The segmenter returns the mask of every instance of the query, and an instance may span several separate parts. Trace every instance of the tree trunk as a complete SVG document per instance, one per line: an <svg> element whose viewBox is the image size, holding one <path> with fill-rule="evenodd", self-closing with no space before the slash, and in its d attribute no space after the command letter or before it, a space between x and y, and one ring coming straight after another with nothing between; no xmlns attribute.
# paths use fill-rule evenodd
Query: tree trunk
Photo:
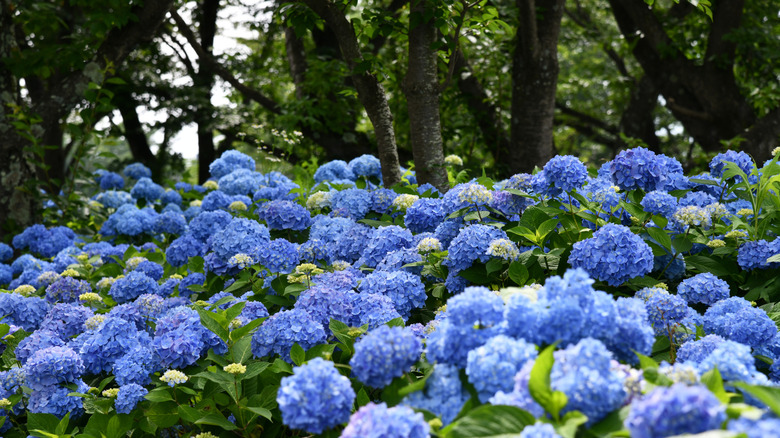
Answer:
<svg viewBox="0 0 780 438"><path fill-rule="evenodd" d="M449 189L448 175L444 163L444 159L439 108L439 93L437 55L432 48L436 37L436 30L433 23L433 14L429 0L414 0L411 7L408 43L409 57L407 74L404 80L403 89L407 99L410 129L410 138L414 159L416 176L419 184L430 183L443 193Z"/></svg>
<svg viewBox="0 0 780 438"><path fill-rule="evenodd" d="M389 107L385 92L375 76L363 68L358 66L358 62L363 61L353 25L349 22L343 12L330 0L302 0L305 4L321 17L333 31L339 43L341 53L351 72L351 76L359 97L374 128L377 141L378 154L381 164L384 185L388 187L401 181L400 167L392 121L393 117Z"/></svg>
<svg viewBox="0 0 780 438"><path fill-rule="evenodd" d="M137 104L130 90L136 86L132 85L130 87L126 86L121 86L117 88L112 101L119 111L122 117L124 129L124 135L134 160L142 163L151 169L153 180L160 180L163 175L163 168L165 164L164 154L159 151L157 157L152 151L145 131L138 115L137 108Z"/></svg>
<svg viewBox="0 0 780 438"><path fill-rule="evenodd" d="M543 166L553 155L553 125L558 72L557 45L565 0L516 0L520 15L520 23L517 34L517 44L513 56L512 75L511 134L511 147L509 151L508 163L511 173L532 171L535 166Z"/></svg>
<svg viewBox="0 0 780 438"><path fill-rule="evenodd" d="M656 133L653 111L658 103L658 90L648 76L644 75L639 81L635 81L629 102L620 119L620 131L629 137L640 139L647 145L649 149L660 154L660 142Z"/></svg>
<svg viewBox="0 0 780 438"><path fill-rule="evenodd" d="M211 103L211 92L214 82L214 73L208 62L199 59L197 72L193 79L194 89L197 93L194 118L197 125L198 149L198 179L201 184L210 177L209 167L216 157L213 132L214 109ZM216 28L216 23L219 6L219 0L203 0L198 10L200 46L211 57Z"/></svg>

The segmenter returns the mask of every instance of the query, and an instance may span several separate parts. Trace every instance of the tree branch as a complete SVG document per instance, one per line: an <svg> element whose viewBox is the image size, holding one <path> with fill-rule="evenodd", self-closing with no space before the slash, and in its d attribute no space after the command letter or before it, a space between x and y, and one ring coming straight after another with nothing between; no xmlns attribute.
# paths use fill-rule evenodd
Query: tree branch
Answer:
<svg viewBox="0 0 780 438"><path fill-rule="evenodd" d="M249 99L253 100L268 110L275 114L281 114L281 110L278 104L260 91L246 85L239 80L227 69L206 52L198 42L194 34L175 9L171 10L170 13L181 33L199 56L200 62L206 64L219 76L224 80L229 83L244 96Z"/></svg>

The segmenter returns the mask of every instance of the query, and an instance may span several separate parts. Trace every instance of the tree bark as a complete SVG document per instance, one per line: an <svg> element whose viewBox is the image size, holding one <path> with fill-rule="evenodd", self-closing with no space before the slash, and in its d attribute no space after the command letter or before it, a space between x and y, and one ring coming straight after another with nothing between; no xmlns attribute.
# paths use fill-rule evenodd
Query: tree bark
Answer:
<svg viewBox="0 0 780 438"><path fill-rule="evenodd" d="M660 154L660 142L656 132L653 113L655 108L658 103L658 89L647 75L645 75L634 83L628 105L622 113L620 121L620 130L628 137L640 139L647 145L649 149Z"/></svg>
<svg viewBox="0 0 780 438"><path fill-rule="evenodd" d="M198 179L201 184L210 177L209 167L216 157L213 132L214 108L211 102L211 93L214 83L214 73L208 62L199 57L197 71L193 78L194 89L196 93L195 111L194 118L197 125L198 149ZM211 57L216 28L217 15L220 7L219 0L202 0L197 11L199 36L200 45L206 54Z"/></svg>
<svg viewBox="0 0 780 438"><path fill-rule="evenodd" d="M403 89L407 99L410 129L410 141L413 153L417 180L419 184L430 183L443 193L449 189L448 175L444 163L443 146L439 108L439 92L437 56L432 48L436 37L436 29L433 22L433 14L429 0L412 0L408 41L409 60L407 73L404 80Z"/></svg>
<svg viewBox="0 0 780 438"><path fill-rule="evenodd" d="M395 137L392 122L393 117L389 107L385 92L375 75L371 74L364 66L357 64L363 60L353 25L347 19L343 12L330 0L298 0L304 3L322 18L335 34L338 41L341 53L351 72L351 76L359 97L374 128L377 142L378 154L381 164L384 185L388 187L401 181L400 167Z"/></svg>
<svg viewBox="0 0 780 438"><path fill-rule="evenodd" d="M565 0L516 0L520 15L520 22L517 34L517 44L513 55L512 76L511 131L510 137L511 147L509 151L508 166L510 173L531 172L535 166L543 166L553 155L553 125L558 72L557 45Z"/></svg>

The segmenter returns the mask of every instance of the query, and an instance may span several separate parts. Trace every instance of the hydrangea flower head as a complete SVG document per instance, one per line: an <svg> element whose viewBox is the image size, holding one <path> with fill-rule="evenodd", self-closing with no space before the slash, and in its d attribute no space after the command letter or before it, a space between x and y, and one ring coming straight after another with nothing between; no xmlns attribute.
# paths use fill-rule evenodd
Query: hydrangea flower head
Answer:
<svg viewBox="0 0 780 438"><path fill-rule="evenodd" d="M291 362L290 351L294 343L298 343L305 351L312 347L325 341L326 335L323 326L309 315L306 311L299 309L281 311L269 317L257 330L252 337L251 348L254 357L261 357L273 354L279 354L286 362Z"/></svg>
<svg viewBox="0 0 780 438"><path fill-rule="evenodd" d="M500 258L509 261L514 261L518 259L520 255L520 252L516 245L511 241L507 239L495 239L490 242L487 251L487 255Z"/></svg>
<svg viewBox="0 0 780 438"><path fill-rule="evenodd" d="M59 384L76 382L81 376L84 371L84 365L80 356L69 347L53 346L36 351L27 361L24 366L25 379L26 385L35 390L42 390L48 387Z"/></svg>
<svg viewBox="0 0 780 438"><path fill-rule="evenodd" d="M768 258L780 252L780 238L770 242L765 240L747 241L740 245L738 252L737 261L740 267L744 270L765 269L777 267L779 263L771 263L767 262Z"/></svg>
<svg viewBox="0 0 780 438"><path fill-rule="evenodd" d="M130 178L138 180L145 177L147 178L151 178L152 174L151 170L140 162L135 162L128 165L124 168L122 173L126 176Z"/></svg>
<svg viewBox="0 0 780 438"><path fill-rule="evenodd" d="M149 391L142 386L135 383L130 383L130 384L122 386L118 389L117 396L115 402L115 408L118 414L130 414L139 402L143 401L145 396Z"/></svg>
<svg viewBox="0 0 780 438"><path fill-rule="evenodd" d="M469 183L458 194L458 199L461 203L473 205L484 205L490 203L492 199L492 192L482 185L477 183Z"/></svg>
<svg viewBox="0 0 780 438"><path fill-rule="evenodd" d="M430 427L421 413L415 412L407 406L397 406L389 408L384 402L377 404L370 402L352 415L347 426L341 434L341 438L430 438Z"/></svg>
<svg viewBox="0 0 780 438"><path fill-rule="evenodd" d="M279 406L284 424L295 429L301 429L311 433L318 434L339 424L347 422L350 416L351 407L356 396L348 378L340 374L331 362L318 357L301 366L293 368L293 376L283 376L276 400Z"/></svg>
<svg viewBox="0 0 780 438"><path fill-rule="evenodd" d="M690 278L683 280L678 287L677 293L690 303L701 303L709 305L714 305L717 301L728 298L730 294L729 284L710 273L700 273Z"/></svg>
<svg viewBox="0 0 780 438"><path fill-rule="evenodd" d="M217 159L212 162L208 167L212 177L218 179L233 172L237 169L255 170L255 161L247 155L235 150L229 150L224 153Z"/></svg>
<svg viewBox="0 0 780 438"><path fill-rule="evenodd" d="M631 149L623 150L609 164L608 170L612 180L617 185L623 190L630 190L641 189L647 191L657 190L658 186L664 183L666 170L654 152L641 147Z"/></svg>
<svg viewBox="0 0 780 438"><path fill-rule="evenodd" d="M685 434L693 434L719 428L726 417L725 408L715 396L706 387L698 385L689 386L678 382L670 387L657 387L640 399L633 402L628 416L625 421L625 425L630 432L632 437L643 438L651 438Z"/></svg>
<svg viewBox="0 0 780 438"><path fill-rule="evenodd" d="M442 250L442 244L437 238L433 237L427 237L420 240L417 245L416 248L417 251L422 254L432 252L437 252Z"/></svg>
<svg viewBox="0 0 780 438"><path fill-rule="evenodd" d="M282 230L286 229L299 231L308 228L311 224L311 216L308 210L304 207L294 202L285 200L274 200L262 204L258 211L259 218L265 221L270 229L278 229Z"/></svg>
<svg viewBox="0 0 780 438"><path fill-rule="evenodd" d="M412 309L423 307L427 296L425 292L425 288L420 278L416 275L403 271L374 271L363 279L360 284L359 289L360 293L369 293L385 295L391 298L397 310L405 320L409 318Z"/></svg>
<svg viewBox="0 0 780 438"><path fill-rule="evenodd" d="M513 378L526 362L537 357L536 346L521 339L514 339L504 335L498 335L488 340L484 345L469 351L466 369L469 381L473 384L479 395L480 400L484 403L498 391L510 392L514 386Z"/></svg>
<svg viewBox="0 0 780 438"><path fill-rule="evenodd" d="M422 342L409 328L382 326L369 332L355 343L353 356L350 362L354 375L363 383L375 388L381 388L387 385L395 378L410 370L411 366L419 359L422 352Z"/></svg>
<svg viewBox="0 0 780 438"><path fill-rule="evenodd" d="M592 238L586 239L575 243L569 258L570 266L582 268L592 276L613 286L617 286L632 278L639 277L651 272L653 265L653 256L651 248L638 236L632 233L628 227L609 223L595 232Z"/></svg>
<svg viewBox="0 0 780 438"><path fill-rule="evenodd" d="M586 166L576 157L567 155L557 155L547 162L543 169L548 184L553 186L556 192L568 192L581 187L587 181L588 175Z"/></svg>
<svg viewBox="0 0 780 438"><path fill-rule="evenodd" d="M646 212L656 215L660 215L667 218L670 218L678 208L678 199L664 191L651 191L645 195L640 204Z"/></svg>
<svg viewBox="0 0 780 438"><path fill-rule="evenodd" d="M487 262L491 256L487 252L490 242L497 239L507 239L508 237L504 231L492 226L478 224L464 227L450 243L448 257L444 263L448 268L458 271L466 269L470 267L474 261Z"/></svg>
<svg viewBox="0 0 780 438"><path fill-rule="evenodd" d="M172 387L178 384L186 383L188 380L188 376L184 373L178 370L168 370L160 377L160 381L167 383L171 387Z"/></svg>
<svg viewBox="0 0 780 438"><path fill-rule="evenodd" d="M711 175L717 178L722 178L726 162L730 162L735 164L744 172L749 176L754 167L753 160L748 154L743 151L737 151L729 150L715 156L711 161L709 165ZM742 177L738 177L737 181L741 181Z"/></svg>

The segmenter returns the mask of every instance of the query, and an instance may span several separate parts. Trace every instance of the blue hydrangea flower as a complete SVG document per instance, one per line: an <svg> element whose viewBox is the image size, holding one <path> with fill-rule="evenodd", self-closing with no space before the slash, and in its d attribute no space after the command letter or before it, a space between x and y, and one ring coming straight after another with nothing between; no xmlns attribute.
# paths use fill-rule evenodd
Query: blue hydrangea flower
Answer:
<svg viewBox="0 0 780 438"><path fill-rule="evenodd" d="M422 350L422 344L420 340L409 328L383 326L369 332L354 344L354 354L350 362L354 374L360 382L375 388L382 388L390 383L395 377L399 377L409 370L413 364L419 360Z"/></svg>
<svg viewBox="0 0 780 438"><path fill-rule="evenodd" d="M557 433L552 425L548 423L537 423L532 425L526 426L521 432L519 438L561 438L561 436Z"/></svg>
<svg viewBox="0 0 780 438"><path fill-rule="evenodd" d="M120 278L113 283L108 293L117 303L125 303L133 300L143 294L156 294L158 290L158 285L156 281L140 271L132 271L122 278Z"/></svg>
<svg viewBox="0 0 780 438"><path fill-rule="evenodd" d="M27 361L35 352L51 347L64 347L66 344L64 340L60 338L59 334L57 333L46 330L36 330L29 336L21 340L14 351L14 353L16 358L23 366Z"/></svg>
<svg viewBox="0 0 780 438"><path fill-rule="evenodd" d="M401 318L401 316L395 308L391 299L387 296L376 294L368 294L348 293L348 297L352 300L352 316L350 326L357 327L368 325L369 330L375 329L394 319Z"/></svg>
<svg viewBox="0 0 780 438"><path fill-rule="evenodd" d="M718 201L717 198L705 192L689 192L678 201L679 208L680 207L694 206L698 207L703 208Z"/></svg>
<svg viewBox="0 0 780 438"><path fill-rule="evenodd" d="M342 431L341 438L430 438L430 427L421 413L417 413L405 406L396 406L389 409L384 402L377 404L370 402L352 415L346 428Z"/></svg>
<svg viewBox="0 0 780 438"><path fill-rule="evenodd" d="M742 151L734 151L730 150L716 155L711 161L709 165L711 175L717 178L722 178L726 162L730 162L735 164L749 176L754 167L753 159L746 153ZM737 177L737 182L741 181L742 177Z"/></svg>
<svg viewBox="0 0 780 438"><path fill-rule="evenodd" d="M751 347L734 341L725 340L717 344L710 354L703 358L697 365L697 370L701 375L715 368L719 371L724 381L737 381L750 382L757 371L754 358L751 352Z"/></svg>
<svg viewBox="0 0 780 438"><path fill-rule="evenodd" d="M448 300L446 317L428 337L427 346L427 356L429 361L445 363L463 367L467 360L468 352L484 344L489 339L501 333L503 329L504 315L504 304L502 299L496 294L483 287L471 287Z"/></svg>
<svg viewBox="0 0 780 438"><path fill-rule="evenodd" d="M419 276L422 271L422 266L406 267L402 266L413 263L422 262L422 257L416 248L407 248L388 253L384 259L376 266L376 271L405 271Z"/></svg>
<svg viewBox="0 0 780 438"><path fill-rule="evenodd" d="M217 232L227 227L234 218L226 211L219 210L215 211L204 211L200 213L189 222L189 233L191 233L193 237L201 242L206 243L211 236Z"/></svg>
<svg viewBox="0 0 780 438"><path fill-rule="evenodd" d="M609 164L609 173L613 182L623 190L634 190L638 188L648 192L664 186L666 170L663 165L665 163L657 159L656 154L650 150L640 147L621 151Z"/></svg>
<svg viewBox="0 0 780 438"><path fill-rule="evenodd" d="M129 204L125 204L120 207L113 213L108 218L103 224L99 233L106 235L119 235L136 236L141 234L153 232L156 218L156 214L152 214L150 210L146 209L138 209L135 205Z"/></svg>
<svg viewBox="0 0 780 438"><path fill-rule="evenodd" d="M283 423L291 428L304 430L310 433L318 434L337 425L348 421L352 405L356 396L348 378L342 376L331 362L318 357L305 364L293 369L293 375L282 378L276 400L282 415Z"/></svg>
<svg viewBox="0 0 780 438"><path fill-rule="evenodd" d="M218 158L209 165L209 170L212 177L218 179L230 173L239 168L254 171L256 166L254 159L253 159L247 155L235 150L230 150L225 152Z"/></svg>
<svg viewBox="0 0 780 438"><path fill-rule="evenodd" d="M355 221L349 218L333 217L318 215L313 220L309 233L309 238L320 240L331 243L335 242L344 234L356 225Z"/></svg>
<svg viewBox="0 0 780 438"><path fill-rule="evenodd" d="M568 402L562 413L578 410L586 415L589 420L588 424L593 424L603 419L606 415L622 406L627 394L624 387L623 380L619 374L612 372L612 355L600 341L590 338L585 338L576 344L555 353L555 362L550 376L552 389L564 392L568 398Z"/></svg>
<svg viewBox="0 0 780 438"><path fill-rule="evenodd" d="M43 298L33 296L27 297L13 293L0 293L0 317L4 317L1 323L15 325L21 327L28 332L32 332L38 328L49 311L51 307Z"/></svg>
<svg viewBox="0 0 780 438"><path fill-rule="evenodd" d="M273 273L289 273L293 271L300 261L297 245L281 238L275 239L256 248L255 253L257 261Z"/></svg>
<svg viewBox="0 0 780 438"><path fill-rule="evenodd" d="M774 323L763 310L754 307L742 297L731 297L717 302L704 313L704 329L706 333L716 334L726 339L742 343L757 348L769 342L774 338L778 331Z"/></svg>
<svg viewBox="0 0 780 438"><path fill-rule="evenodd" d="M71 419L77 419L83 412L83 399L80 397L67 395L72 392L87 393L89 388L83 381L79 380L76 383L77 387L75 391L67 387L61 386L52 386L48 387L44 390L33 391L29 398L28 409L29 413L45 413L52 414L61 419L69 413Z"/></svg>
<svg viewBox="0 0 780 438"><path fill-rule="evenodd" d="M160 199L163 205L170 206L174 206L181 207L183 200L181 195L176 191L168 189L163 194Z"/></svg>
<svg viewBox="0 0 780 438"><path fill-rule="evenodd" d="M71 277L61 277L46 288L46 300L52 303L60 302L67 303L77 302L79 295L93 291L89 282Z"/></svg>
<svg viewBox="0 0 780 438"><path fill-rule="evenodd" d="M112 370L117 383L122 386L131 384L148 385L151 383L151 379L150 374L158 367L153 350L144 345L139 345L114 362Z"/></svg>
<svg viewBox="0 0 780 438"><path fill-rule="evenodd" d="M461 383L458 369L454 366L442 364L435 364L432 373L425 383L424 390L413 392L402 400L401 404L413 408L426 410L433 413L439 417L444 425L451 423L460 411L470 396Z"/></svg>
<svg viewBox="0 0 780 438"><path fill-rule="evenodd" d="M183 368L193 364L210 348L214 348L216 354L226 353L227 347L223 341L201 324L199 315L192 309L185 307L178 307L170 310L164 315L158 319L152 346L155 352L160 367L167 368Z"/></svg>
<svg viewBox="0 0 780 438"><path fill-rule="evenodd" d="M602 340L613 353L617 359L634 364L639 360L636 354L650 355L655 341L655 335L646 310L644 302L640 299L620 297L616 302L617 317L614 323L615 329L612 337Z"/></svg>
<svg viewBox="0 0 780 438"><path fill-rule="evenodd" d="M443 249L447 249L451 243L458 235L464 225L462 218L458 218L454 219L447 219L441 222L436 228L433 235L441 242Z"/></svg>
<svg viewBox="0 0 780 438"><path fill-rule="evenodd" d="M164 268L160 264L147 260L145 260L138 264L133 271L136 272L141 272L143 273L157 282L161 279L164 273Z"/></svg>
<svg viewBox="0 0 780 438"><path fill-rule="evenodd" d="M298 253L301 260L310 263L314 263L323 266L331 262L330 255L330 251L328 243L322 240L309 238L310 239L300 245L298 249Z"/></svg>
<svg viewBox="0 0 780 438"><path fill-rule="evenodd" d="M375 229L362 224L355 224L345 232L335 241L331 251L331 259L336 260L342 260L351 263L357 260L364 251L375 233ZM379 258L377 262L382 261Z"/></svg>
<svg viewBox="0 0 780 438"><path fill-rule="evenodd" d="M653 265L653 256L651 248L638 236L632 233L628 227L610 223L597 230L591 238L576 242L569 257L569 262L572 267L581 267L593 277L605 282L612 286L617 286L632 278L639 277L651 272Z"/></svg>
<svg viewBox="0 0 780 438"><path fill-rule="evenodd" d="M649 320L658 335L668 335L671 328L680 323L688 315L688 307L684 299L676 295L672 295L667 293L657 293L648 298L645 304L647 311Z"/></svg>
<svg viewBox="0 0 780 438"><path fill-rule="evenodd" d="M139 402L143 401L148 391L142 385L131 383L126 385L120 386L115 403L116 412L120 414L130 414Z"/></svg>
<svg viewBox="0 0 780 438"><path fill-rule="evenodd" d="M135 200L130 193L123 191L119 191L109 190L111 191L102 192L95 195L93 199L107 208L112 208L117 209L126 204L135 204Z"/></svg>
<svg viewBox="0 0 780 438"><path fill-rule="evenodd" d="M730 294L729 284L710 273L700 273L681 282L677 290L678 295L682 297L690 303L701 303L709 305L714 305L717 301L728 298Z"/></svg>
<svg viewBox="0 0 780 438"><path fill-rule="evenodd" d="M745 242L739 247L737 261L740 267L745 270L762 269L775 268L780 264L776 263L768 263L766 259L780 252L780 239L770 242L765 240L749 241Z"/></svg>
<svg viewBox="0 0 780 438"><path fill-rule="evenodd" d="M302 309L293 309L281 311L269 317L257 330L252 337L251 348L254 357L260 357L278 354L287 362L291 362L290 351L294 343L298 343L305 351L316 345L325 342L326 334L323 326Z"/></svg>
<svg viewBox="0 0 780 438"><path fill-rule="evenodd" d="M552 185L558 193L563 192L570 192L581 187L586 181L588 177L587 168L577 157L565 155L557 155L548 161L543 168L548 185Z"/></svg>
<svg viewBox="0 0 780 438"><path fill-rule="evenodd" d="M343 179L352 180L356 178L345 161L341 160L334 160L329 162L325 163L318 167L313 176L315 183L321 183L325 181L331 181Z"/></svg>
<svg viewBox="0 0 780 438"><path fill-rule="evenodd" d="M370 210L372 206L372 197L370 192L362 189L352 188L338 191L333 194L331 198L332 207L334 210L341 209L345 209L349 212L349 217L356 220L364 218Z"/></svg>
<svg viewBox="0 0 780 438"><path fill-rule="evenodd" d="M530 374L535 361L528 361L514 377L514 387L511 392L498 391L489 401L492 405L506 405L518 407L529 412L535 417L540 417L545 414L543 408L532 398L528 389L528 385L530 380Z"/></svg>
<svg viewBox="0 0 780 438"><path fill-rule="evenodd" d="M124 168L122 173L126 176L130 178L138 180L145 177L147 178L151 178L152 174L151 170L140 162L135 162L128 165Z"/></svg>
<svg viewBox="0 0 780 438"><path fill-rule="evenodd" d="M76 381L81 376L84 371L84 364L78 354L68 347L53 346L36 351L26 362L24 366L25 377L25 381L28 386L34 390L43 390L48 387L62 383L71 383Z"/></svg>
<svg viewBox="0 0 780 438"><path fill-rule="evenodd" d="M12 268L8 265L0 264L0 285L7 285L13 281L13 273Z"/></svg>
<svg viewBox="0 0 780 438"><path fill-rule="evenodd" d="M383 189L374 190L371 192L371 196L372 202L371 211L373 211L382 214L389 213L394 199L398 196L398 193L390 189L381 188Z"/></svg>
<svg viewBox="0 0 780 438"><path fill-rule="evenodd" d="M462 229L449 245L449 253L443 264L452 270L460 271L469 268L475 260L484 263L490 260L491 256L487 254L487 252L490 242L497 239L509 239L504 231L495 227L486 225L477 224L468 226Z"/></svg>
<svg viewBox="0 0 780 438"><path fill-rule="evenodd" d="M235 218L223 229L216 232L210 239L210 245L216 256L226 263L233 256L240 253L249 254L254 253L255 249L269 243L270 239L270 234L267 228L263 225L253 220L242 218Z"/></svg>
<svg viewBox="0 0 780 438"><path fill-rule="evenodd" d="M29 248L30 251L39 255L44 258L50 258L55 256L58 252L67 247L72 245L76 237L74 231L67 227L59 226L48 229L44 226L40 224L36 224L27 228L21 233L17 235L12 239L12 243L15 248L20 249Z"/></svg>
<svg viewBox="0 0 780 438"><path fill-rule="evenodd" d="M664 191L651 191L645 195L640 204L646 212L656 215L660 215L667 218L671 217L678 207L678 199Z"/></svg>
<svg viewBox="0 0 780 438"><path fill-rule="evenodd" d="M689 362L697 364L701 362L714 351L716 347L725 341L723 338L717 335L707 335L697 340L690 340L682 344L677 351L677 362Z"/></svg>
<svg viewBox="0 0 780 438"><path fill-rule="evenodd" d="M8 260L13 257L13 248L10 246L4 243L0 242L0 262L4 262Z"/></svg>
<svg viewBox="0 0 780 438"><path fill-rule="evenodd" d="M321 324L324 328L328 328L331 320L332 319L351 325L353 321L353 293L347 292L349 289L343 290L333 289L327 286L317 285L302 292L299 296L295 304L295 308L305 311L315 320Z"/></svg>
<svg viewBox="0 0 780 438"><path fill-rule="evenodd" d="M536 358L537 354L536 346L521 339L517 340L504 335L499 335L490 339L483 345L469 352L467 361L466 372L478 393L480 401L484 403L498 391L510 392L514 385L513 378L526 362Z"/></svg>
<svg viewBox="0 0 780 438"><path fill-rule="evenodd" d="M634 438L653 438L684 434L694 434L714 429L720 429L721 423L726 420L725 406L706 388L702 386L689 386L680 383L667 387L661 386L657 387L640 399L634 401L631 405L631 409L624 423Z"/></svg>
<svg viewBox="0 0 780 438"><path fill-rule="evenodd" d="M84 362L86 373L97 374L104 371L111 371L114 362L138 346L151 341L143 332L138 332L134 324L117 317L108 317L96 330L80 335L77 339L81 341L80 354Z"/></svg>
<svg viewBox="0 0 780 438"><path fill-rule="evenodd" d="M239 168L219 178L218 181L219 190L229 195L245 195L256 192L265 181L264 175L252 170Z"/></svg>
<svg viewBox="0 0 780 438"><path fill-rule="evenodd" d="M313 278L313 282L319 286L329 288L340 291L349 291L357 288L359 281L366 277L362 272L353 268L345 270L330 272L326 272L317 275Z"/></svg>
<svg viewBox="0 0 780 438"><path fill-rule="evenodd" d="M445 217L446 213L441 199L435 198L421 198L416 201L408 208L404 217L404 222L408 229L414 233L433 232Z"/></svg>
<svg viewBox="0 0 780 438"><path fill-rule="evenodd" d="M395 225L379 227L372 234L370 239L364 247L361 257L358 261L358 265L365 265L372 268L376 267L385 257L389 252L412 247L413 237L410 231Z"/></svg>
<svg viewBox="0 0 780 438"><path fill-rule="evenodd" d="M285 200L276 200L267 202L261 205L258 211L259 218L265 221L270 229L278 229L303 230L307 228L311 225L311 216L308 210L304 207L294 202Z"/></svg>
<svg viewBox="0 0 780 438"><path fill-rule="evenodd" d="M427 297L424 286L420 278L413 274L403 271L375 271L364 278L360 283L359 290L362 293L366 293L381 294L390 297L396 308L405 320L409 318L412 309L423 307Z"/></svg>
<svg viewBox="0 0 780 438"><path fill-rule="evenodd" d="M101 190L122 189L125 183L122 176L114 172L104 172L100 178L99 183Z"/></svg>
<svg viewBox="0 0 780 438"><path fill-rule="evenodd" d="M166 250L166 259L172 266L177 267L182 266L188 263L190 258L205 255L205 246L191 234L187 233L179 237L172 241Z"/></svg>
<svg viewBox="0 0 780 438"><path fill-rule="evenodd" d="M84 322L95 314L91 309L75 304L71 304L61 303L54 306L45 316L40 325L40 330L48 330L59 335L63 340L79 334L84 331Z"/></svg>
<svg viewBox="0 0 780 438"><path fill-rule="evenodd" d="M351 160L348 164L348 168L355 177L373 177L378 179L381 178L381 166L378 158L369 154L365 154Z"/></svg>
<svg viewBox="0 0 780 438"><path fill-rule="evenodd" d="M129 193L136 199L144 199L148 202L155 202L163 195L164 191L163 187L155 183L149 178L144 177L138 180Z"/></svg>
<svg viewBox="0 0 780 438"><path fill-rule="evenodd" d="M165 233L179 235L185 232L187 227L187 221L183 214L170 211L165 211L156 218L154 226L154 233Z"/></svg>

